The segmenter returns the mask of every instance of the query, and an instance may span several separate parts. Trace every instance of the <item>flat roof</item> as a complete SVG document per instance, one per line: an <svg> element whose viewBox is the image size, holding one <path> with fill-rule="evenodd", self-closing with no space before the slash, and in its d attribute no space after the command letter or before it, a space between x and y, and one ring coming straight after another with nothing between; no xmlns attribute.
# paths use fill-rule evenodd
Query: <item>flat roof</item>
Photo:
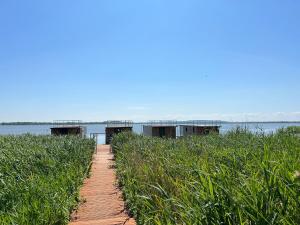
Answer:
<svg viewBox="0 0 300 225"><path fill-rule="evenodd" d="M143 127L177 127L177 125L143 125Z"/></svg>
<svg viewBox="0 0 300 225"><path fill-rule="evenodd" d="M178 125L182 127L182 126L187 127L222 127L219 125Z"/></svg>
<svg viewBox="0 0 300 225"><path fill-rule="evenodd" d="M106 127L133 127L133 121L127 120L114 120L110 121L106 121Z"/></svg>
<svg viewBox="0 0 300 225"><path fill-rule="evenodd" d="M109 128L133 128L133 126L107 126L106 129Z"/></svg>
<svg viewBox="0 0 300 225"><path fill-rule="evenodd" d="M58 126L56 127L52 127L49 129L64 129L77 128L84 128L84 126Z"/></svg>

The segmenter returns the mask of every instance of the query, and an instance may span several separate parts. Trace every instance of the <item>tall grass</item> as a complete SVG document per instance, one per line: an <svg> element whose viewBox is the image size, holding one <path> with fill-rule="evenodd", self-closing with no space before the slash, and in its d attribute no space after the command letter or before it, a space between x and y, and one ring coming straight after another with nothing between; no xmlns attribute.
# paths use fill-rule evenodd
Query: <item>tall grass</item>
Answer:
<svg viewBox="0 0 300 225"><path fill-rule="evenodd" d="M159 225L178 224L300 224L300 139L289 132L283 131L273 135L254 134L242 129L238 129L223 135L213 135L198 137L188 137L176 140L160 139L128 134L121 134L113 139L113 149L116 155L117 172L128 208L137 220L138 224L155 224Z"/></svg>
<svg viewBox="0 0 300 225"><path fill-rule="evenodd" d="M0 137L0 224L26 225L41 224L67 224L69 219L70 212L77 203L79 187L88 172L94 148L94 141L89 140L76 137L62 137L40 136L22 135L24 136L6 136Z"/></svg>
<svg viewBox="0 0 300 225"><path fill-rule="evenodd" d="M290 126L286 128L286 131L289 132L296 134L300 134L300 126Z"/></svg>

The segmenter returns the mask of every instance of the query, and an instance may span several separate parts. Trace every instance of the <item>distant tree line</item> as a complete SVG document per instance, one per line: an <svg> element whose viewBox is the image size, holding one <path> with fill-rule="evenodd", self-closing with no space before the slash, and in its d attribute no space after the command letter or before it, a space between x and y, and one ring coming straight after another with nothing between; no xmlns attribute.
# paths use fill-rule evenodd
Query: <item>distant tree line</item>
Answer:
<svg viewBox="0 0 300 225"><path fill-rule="evenodd" d="M300 121L250 121L246 122L236 121L216 121L220 124L226 124L243 123L247 124L260 123L300 123ZM0 122L0 125L51 125L56 124L58 123L50 122ZM101 122L81 122L80 124L84 125L93 124L107 124L107 121L103 121ZM175 121L178 123L189 123L193 121L191 121ZM149 122L134 122L134 124L144 124Z"/></svg>
<svg viewBox="0 0 300 225"><path fill-rule="evenodd" d="M58 123L50 122L1 122L0 125L51 125L56 124ZM105 124L105 122L81 122L83 123L79 123L84 125L89 124Z"/></svg>

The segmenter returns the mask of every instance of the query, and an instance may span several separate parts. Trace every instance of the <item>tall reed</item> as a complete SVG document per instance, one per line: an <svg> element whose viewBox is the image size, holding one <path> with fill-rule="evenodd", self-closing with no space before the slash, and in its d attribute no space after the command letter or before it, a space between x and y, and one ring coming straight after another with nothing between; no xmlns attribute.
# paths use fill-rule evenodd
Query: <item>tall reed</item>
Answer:
<svg viewBox="0 0 300 225"><path fill-rule="evenodd" d="M25 135L21 136L0 136L0 224L24 225L43 224L67 224L69 220L69 216L71 211L79 201L78 196L79 188L88 172L94 148L94 141L76 137L62 137L40 136Z"/></svg>
<svg viewBox="0 0 300 225"><path fill-rule="evenodd" d="M116 157L117 172L128 208L137 220L138 224L155 224L159 225L172 224L294 224L300 224L300 139L291 133L284 131L269 135L261 133L253 134L243 129L236 129L224 135L194 136L174 140L168 139L152 138L124 133L114 138L113 147Z"/></svg>

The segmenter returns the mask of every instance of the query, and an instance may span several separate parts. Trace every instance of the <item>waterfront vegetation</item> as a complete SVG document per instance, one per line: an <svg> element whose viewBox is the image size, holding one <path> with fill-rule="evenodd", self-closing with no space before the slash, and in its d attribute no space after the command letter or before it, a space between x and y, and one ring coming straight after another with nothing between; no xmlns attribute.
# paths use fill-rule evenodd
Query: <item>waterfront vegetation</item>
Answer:
<svg viewBox="0 0 300 225"><path fill-rule="evenodd" d="M300 134L300 126L290 126L286 128L287 131L295 134Z"/></svg>
<svg viewBox="0 0 300 225"><path fill-rule="evenodd" d="M88 173L95 145L94 141L73 136L61 137L23 135L21 136L0 136L0 224L28 225L37 224L67 224L71 210L75 207L79 200L79 188Z"/></svg>
<svg viewBox="0 0 300 225"><path fill-rule="evenodd" d="M178 224L185 224L189 225L200 224L300 224L300 139L289 129L283 129L274 134L252 133L243 129L237 129L222 135L212 135L195 137L188 137L175 140L146 137L127 133L120 134L113 139L113 147L116 157L116 165L120 186L122 188L128 209L136 219L138 224L155 224L159 225Z"/></svg>

